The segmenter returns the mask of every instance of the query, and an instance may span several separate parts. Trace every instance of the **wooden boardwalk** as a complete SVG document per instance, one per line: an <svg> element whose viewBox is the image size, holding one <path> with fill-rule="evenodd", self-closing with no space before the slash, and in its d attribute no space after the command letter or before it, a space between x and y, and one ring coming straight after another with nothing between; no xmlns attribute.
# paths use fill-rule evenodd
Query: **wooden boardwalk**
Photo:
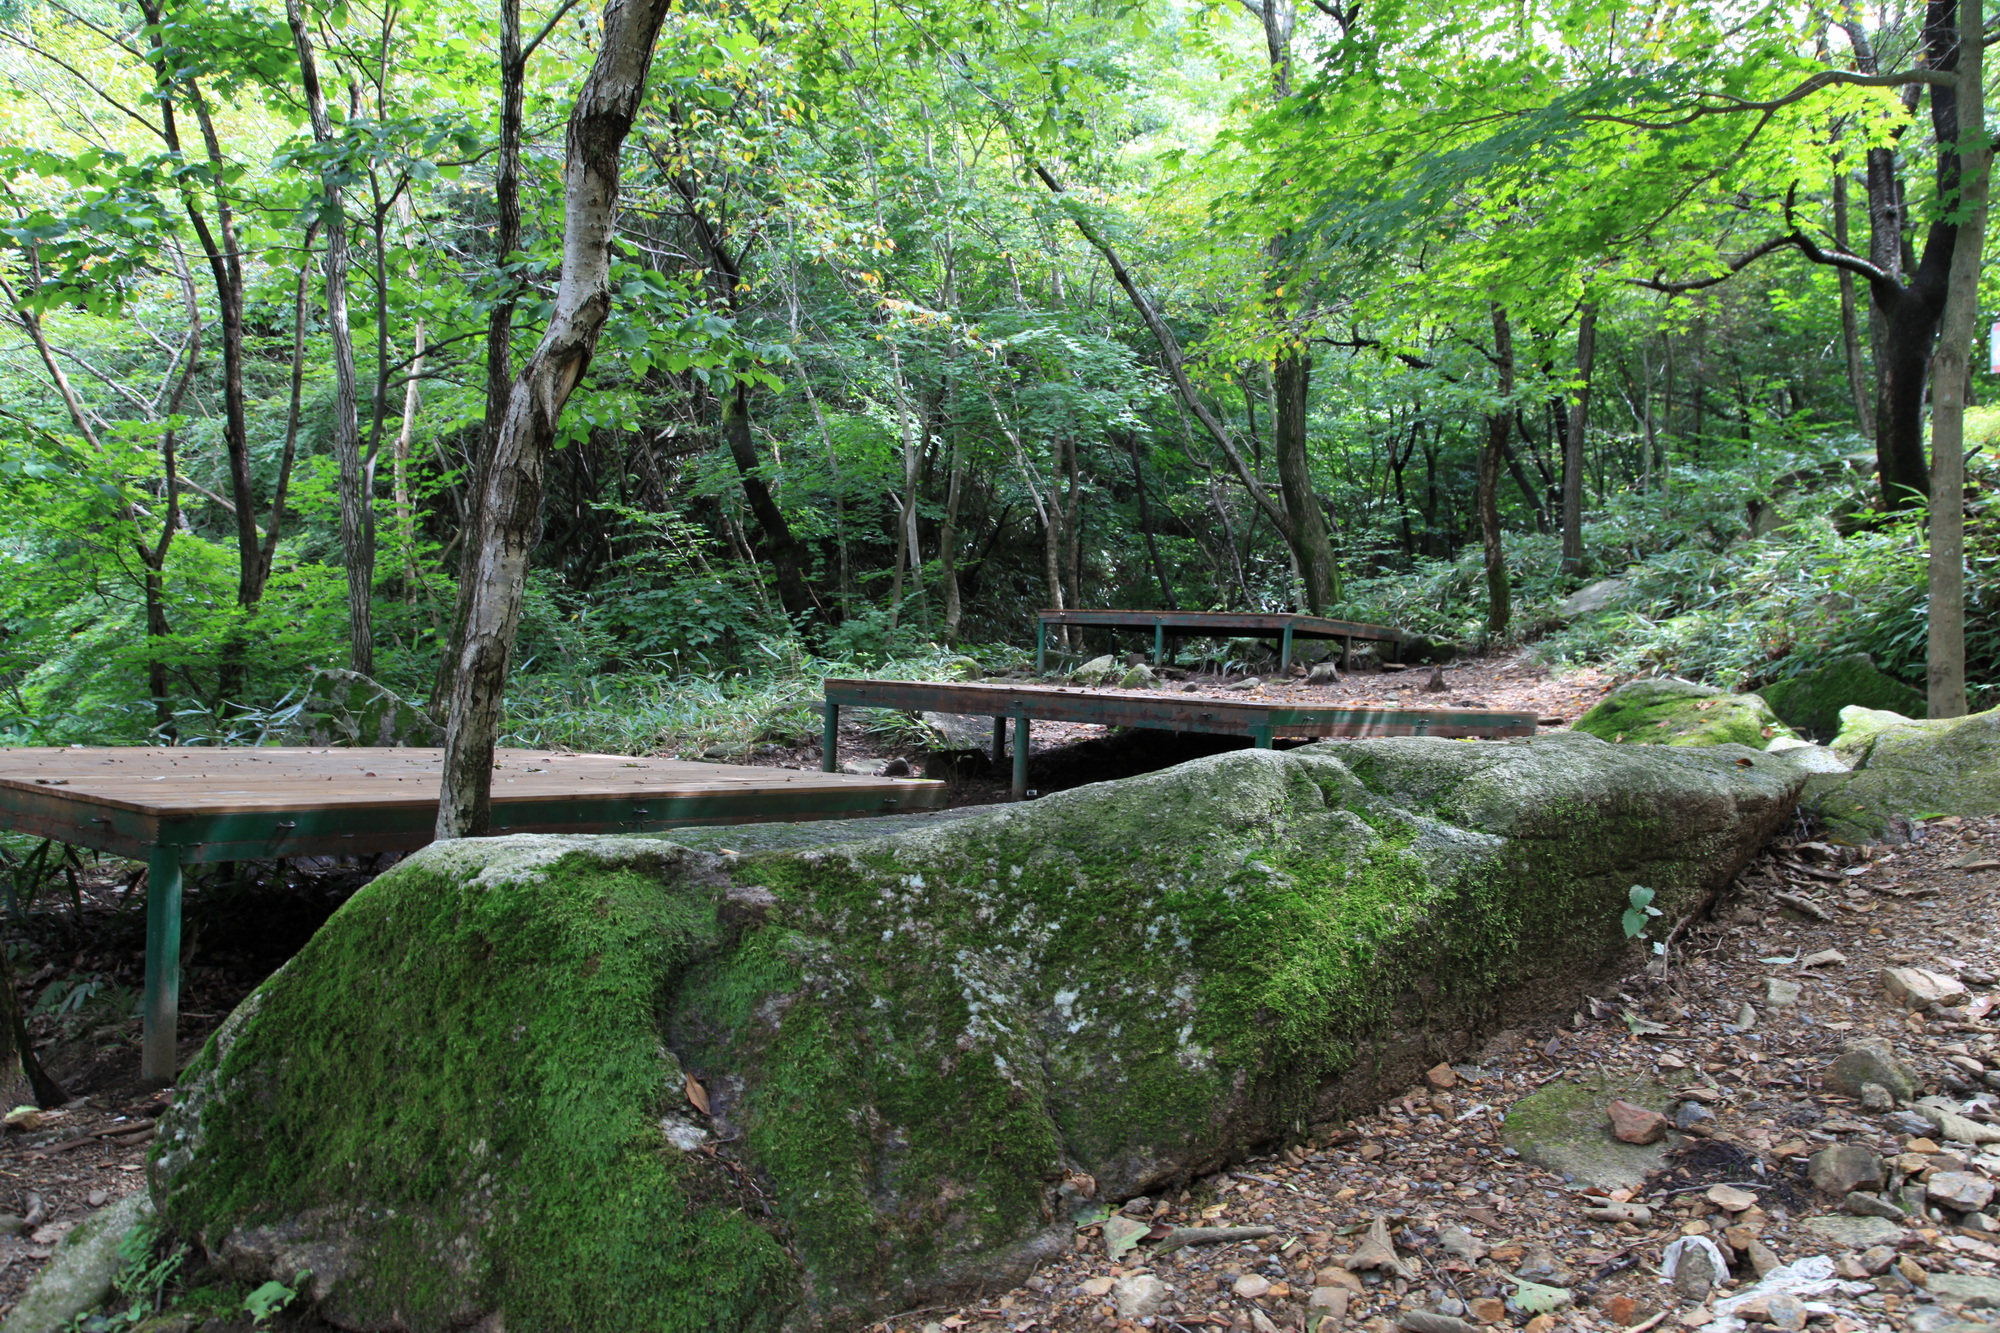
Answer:
<svg viewBox="0 0 2000 1333"><path fill-rule="evenodd" d="M993 717L993 758L1001 762L1007 718L1014 719L1013 792L1018 800L1025 791L1031 720L1048 720L1242 736L1267 749L1277 737L1353 737L1426 736L1459 739L1480 739L1535 735L1536 714L1473 708L1392 708L1314 705L1176 694L1052 686L830 679L826 680L823 764L829 772L837 767L838 716L842 707L867 707Z"/></svg>
<svg viewBox="0 0 2000 1333"><path fill-rule="evenodd" d="M1183 612L1178 611L1081 609L1039 611L1037 625L1037 673L1045 671L1047 632L1052 625L1154 631L1153 659L1156 665L1165 660L1167 638L1191 636L1278 638L1280 642L1280 668L1289 670L1292 644L1295 639L1342 640L1363 639L1387 643L1393 651L1422 644L1422 637L1389 627L1293 613Z"/></svg>
<svg viewBox="0 0 2000 1333"><path fill-rule="evenodd" d="M182 866L195 863L410 850L431 842L443 762L439 749L135 748L0 749L0 827L140 860L150 865L143 1072L148 1080L169 1081L174 1077ZM502 750L496 754L492 802L493 833L631 833L694 825L835 818L938 808L945 800L943 783L604 755Z"/></svg>

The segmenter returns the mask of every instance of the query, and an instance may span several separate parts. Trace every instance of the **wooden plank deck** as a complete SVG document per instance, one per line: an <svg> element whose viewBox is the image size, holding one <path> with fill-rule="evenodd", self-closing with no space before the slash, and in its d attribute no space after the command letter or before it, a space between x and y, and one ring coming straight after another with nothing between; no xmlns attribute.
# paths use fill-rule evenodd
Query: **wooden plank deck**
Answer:
<svg viewBox="0 0 2000 1333"><path fill-rule="evenodd" d="M410 850L432 841L444 753L439 749L296 748L0 748L0 827L148 862L149 872L144 1077L168 1082L174 1075L182 866L193 863ZM944 783L607 755L501 750L496 755L492 805L493 833L634 833L697 825L835 818L939 808L945 801Z"/></svg>
<svg viewBox="0 0 2000 1333"><path fill-rule="evenodd" d="M1052 626L1100 627L1114 629L1153 630L1155 665L1165 660L1166 639L1190 635L1276 638L1280 640L1281 669L1289 669L1293 639L1371 640L1390 644L1393 650L1420 645L1423 637L1390 627L1294 613L1273 613L1088 609L1061 610L1046 609L1037 613L1037 672L1045 670L1047 631Z"/></svg>
<svg viewBox="0 0 2000 1333"><path fill-rule="evenodd" d="M1032 719L1246 736L1265 749L1278 737L1344 737L1425 736L1458 739L1484 739L1535 735L1538 721L1534 713L1457 707L1395 708L1314 705L1161 693L1023 684L947 683L828 679L825 688L824 766L837 767L838 714L846 706L992 716L994 720L994 761L1000 762L1006 718L1014 719L1013 788L1017 800L1024 794Z"/></svg>

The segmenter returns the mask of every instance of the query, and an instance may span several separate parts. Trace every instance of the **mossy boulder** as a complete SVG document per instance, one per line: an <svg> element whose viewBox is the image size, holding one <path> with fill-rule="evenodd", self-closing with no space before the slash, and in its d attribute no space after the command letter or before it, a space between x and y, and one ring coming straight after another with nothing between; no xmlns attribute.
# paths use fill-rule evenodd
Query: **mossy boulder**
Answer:
<svg viewBox="0 0 2000 1333"><path fill-rule="evenodd" d="M1496 744L1401 738L1222 754L1158 773L972 814L686 832L667 838L514 837L433 845L366 887L229 1018L183 1077L150 1161L150 1186L168 1227L241 1279L309 1277L322 1313L349 1329L445 1330L490 1319L514 1333L554 1330L838 1328L1019 1276L1070 1245L1075 1208L1174 1185L1389 1093L1502 1023L1571 1003L1579 986L1638 959L1618 920L1632 883L1648 884L1671 915L1727 882L1789 814L1802 779L1796 769L1747 748L1645 749L1556 735Z"/></svg>
<svg viewBox="0 0 2000 1333"><path fill-rule="evenodd" d="M367 675L343 669L323 668L314 672L307 685L292 731L291 743L318 746L396 747L406 746L428 747L442 744L443 728L419 706L403 698Z"/></svg>
<svg viewBox="0 0 2000 1333"><path fill-rule="evenodd" d="M1853 767L1849 774L1814 776L1808 791L1808 804L1834 837L1857 841L1880 837L1890 830L1893 816L1949 814L1973 817L2000 813L2000 709L1955 719L1919 720L1880 710L1851 707L1841 710L1841 728L1831 748Z"/></svg>
<svg viewBox="0 0 2000 1333"><path fill-rule="evenodd" d="M1674 678L1632 681L1617 688L1573 724L1573 729L1611 742L1680 746L1738 744L1761 750L1775 737L1795 735L1772 711L1764 699L1754 694L1733 694Z"/></svg>
<svg viewBox="0 0 2000 1333"><path fill-rule="evenodd" d="M1830 739L1840 730L1842 711L1849 707L1889 711L1908 718L1923 718L1926 708L1925 696L1907 684L1878 670L1867 653L1856 653L1828 660L1824 665L1766 686L1760 693L1777 717L1793 729L1820 740Z"/></svg>

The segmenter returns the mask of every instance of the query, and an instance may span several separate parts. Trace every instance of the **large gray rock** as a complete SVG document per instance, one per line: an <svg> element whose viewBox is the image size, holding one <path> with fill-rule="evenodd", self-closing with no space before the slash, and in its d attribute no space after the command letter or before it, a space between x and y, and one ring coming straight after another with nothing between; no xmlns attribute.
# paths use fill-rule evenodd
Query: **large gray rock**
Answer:
<svg viewBox="0 0 2000 1333"><path fill-rule="evenodd" d="M2000 813L2000 709L1955 719L1917 720L1886 711L1850 707L1840 710L1841 726L1832 748L1852 765L1853 773L1812 778L1807 802L1833 835L1857 841L1882 836L1896 815L1952 814L1973 817Z"/></svg>
<svg viewBox="0 0 2000 1333"><path fill-rule="evenodd" d="M151 1200L144 1192L132 1194L85 1219L66 1235L46 1267L31 1282L0 1329L0 1333L53 1333L68 1328L76 1317L97 1307L113 1294L115 1281L124 1263L119 1248L129 1232L153 1217Z"/></svg>
<svg viewBox="0 0 2000 1333"><path fill-rule="evenodd" d="M1871 1037L1848 1044L1826 1071L1823 1082L1828 1089L1845 1096L1861 1099L1864 1088L1872 1084L1885 1089L1900 1102L1914 1099L1917 1090L1914 1077L1896 1055L1885 1038Z"/></svg>
<svg viewBox="0 0 2000 1333"><path fill-rule="evenodd" d="M321 1313L352 1329L444 1330L498 1315L511 1333L561 1329L842 1327L1022 1274L1072 1245L1071 1209L1092 1196L1114 1202L1201 1173L1408 1084L1497 1025L1572 999L1585 982L1636 957L1618 922L1631 884L1644 883L1671 917L1727 882L1789 814L1800 775L1754 750L1613 747L1583 735L1493 743L1402 739L1238 752L967 817L695 831L658 839L524 836L433 845L365 888L230 1018L188 1072L162 1128L150 1182L169 1226L244 1281L308 1270Z"/></svg>
<svg viewBox="0 0 2000 1333"><path fill-rule="evenodd" d="M1610 609L1624 600L1631 590L1630 580L1621 578L1606 578L1589 584L1571 593L1558 604L1557 615L1565 621L1598 614Z"/></svg>

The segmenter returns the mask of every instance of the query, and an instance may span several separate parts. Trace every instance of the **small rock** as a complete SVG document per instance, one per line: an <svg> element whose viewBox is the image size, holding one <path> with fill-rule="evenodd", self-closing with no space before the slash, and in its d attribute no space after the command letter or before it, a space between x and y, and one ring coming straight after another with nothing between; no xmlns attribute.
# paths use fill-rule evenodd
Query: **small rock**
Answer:
<svg viewBox="0 0 2000 1333"><path fill-rule="evenodd" d="M1860 1092L1860 1103L1864 1111L1880 1114L1894 1109L1895 1101L1893 1094L1879 1083L1863 1083Z"/></svg>
<svg viewBox="0 0 2000 1333"><path fill-rule="evenodd" d="M1916 1085L1910 1073L1895 1056L1887 1041L1880 1038L1869 1038L1849 1044L1828 1069L1824 1081L1828 1090L1851 1097L1861 1097L1865 1085L1872 1083L1884 1088L1898 1101L1912 1100L1916 1094Z"/></svg>
<svg viewBox="0 0 2000 1333"><path fill-rule="evenodd" d="M1682 1251L1679 1261L1675 1266L1672 1281L1676 1296L1683 1301L1693 1303L1703 1302L1722 1275L1709 1252L1712 1246L1700 1247L1689 1246Z"/></svg>
<svg viewBox="0 0 2000 1333"><path fill-rule="evenodd" d="M1996 1190L1993 1183L1977 1175L1963 1171L1933 1171L1925 1180L1926 1198L1962 1212L1982 1210L1992 1201Z"/></svg>
<svg viewBox="0 0 2000 1333"><path fill-rule="evenodd" d="M2000 1128L1969 1119L1944 1105L1937 1104L1931 1099L1926 1099L1913 1109L1934 1127L1934 1132L1947 1141L1976 1145L2000 1140Z"/></svg>
<svg viewBox="0 0 2000 1333"><path fill-rule="evenodd" d="M1847 957L1838 950L1829 948L1808 955L1801 960L1801 966L1806 969L1846 964Z"/></svg>
<svg viewBox="0 0 2000 1333"><path fill-rule="evenodd" d="M1230 691L1246 691L1255 689L1263 683L1259 677L1252 676L1225 685L1221 688Z"/></svg>
<svg viewBox="0 0 2000 1333"><path fill-rule="evenodd" d="M1109 1295L1117 1280L1109 1276L1098 1276L1086 1280L1078 1286L1080 1293L1088 1297L1099 1298Z"/></svg>
<svg viewBox="0 0 2000 1333"><path fill-rule="evenodd" d="M1797 1005L1801 995L1801 987L1798 982L1782 978L1766 977L1765 1003L1769 1008L1789 1008Z"/></svg>
<svg viewBox="0 0 2000 1333"><path fill-rule="evenodd" d="M1307 675L1307 683L1311 685L1334 684L1341 681L1337 665L1332 659L1327 659L1313 665Z"/></svg>
<svg viewBox="0 0 2000 1333"><path fill-rule="evenodd" d="M1402 1315L1396 1322L1395 1326L1409 1333L1474 1333L1475 1325L1454 1317L1428 1312L1413 1312Z"/></svg>
<svg viewBox="0 0 2000 1333"><path fill-rule="evenodd" d="M1882 1161L1876 1154L1856 1144L1837 1144L1823 1149L1813 1155L1808 1164L1808 1178L1814 1187L1829 1195L1844 1196L1865 1186L1872 1187L1880 1184L1883 1177Z"/></svg>
<svg viewBox="0 0 2000 1333"><path fill-rule="evenodd" d="M1969 998L1970 992L1964 984L1948 974L1915 967L1892 967L1882 969L1878 976L1881 988L1890 1000L1907 1008L1920 1009L1933 1004L1950 1006L1961 1004Z"/></svg>
<svg viewBox="0 0 2000 1333"><path fill-rule="evenodd" d="M109 1200L109 1192L103 1189L90 1190L87 1196L87 1202L89 1206L94 1208L103 1206Z"/></svg>
<svg viewBox="0 0 2000 1333"><path fill-rule="evenodd" d="M1667 1128L1666 1118L1660 1114L1621 1099L1614 1099L1606 1109L1612 1124L1614 1136L1623 1142L1639 1145L1655 1143L1663 1137Z"/></svg>
<svg viewBox="0 0 2000 1333"><path fill-rule="evenodd" d="M1250 1312L1250 1326L1254 1333L1282 1333L1268 1316L1260 1309L1253 1307Z"/></svg>
<svg viewBox="0 0 2000 1333"><path fill-rule="evenodd" d="M1881 1218L1894 1222L1907 1221L1907 1215L1894 1204L1876 1195L1855 1190L1844 1197L1844 1207L1849 1214L1859 1217Z"/></svg>
<svg viewBox="0 0 2000 1333"><path fill-rule="evenodd" d="M1447 1226L1438 1231L1439 1241L1446 1252L1470 1264L1477 1264L1488 1252L1487 1247L1462 1227Z"/></svg>
<svg viewBox="0 0 2000 1333"><path fill-rule="evenodd" d="M1742 1030L1749 1030L1755 1027L1758 1015L1754 1007L1747 1002L1740 1006L1734 1026Z"/></svg>
<svg viewBox="0 0 2000 1333"><path fill-rule="evenodd" d="M1959 1304L1974 1308L2000 1309L2000 1278L1958 1274L1930 1274L1928 1285L1931 1295L1941 1303Z"/></svg>
<svg viewBox="0 0 2000 1333"><path fill-rule="evenodd" d="M1342 1266L1328 1266L1320 1269L1315 1275L1316 1286L1340 1286L1350 1291L1351 1294L1359 1294L1365 1291L1365 1284L1358 1275Z"/></svg>
<svg viewBox="0 0 2000 1333"><path fill-rule="evenodd" d="M1745 1249L1745 1254L1757 1276L1761 1278L1782 1266L1782 1260L1770 1247L1760 1240L1752 1238Z"/></svg>
<svg viewBox="0 0 2000 1333"><path fill-rule="evenodd" d="M1632 1324L1637 1316L1638 1302L1626 1293L1612 1296L1606 1307L1606 1313L1612 1322L1621 1327L1626 1327Z"/></svg>
<svg viewBox="0 0 2000 1333"><path fill-rule="evenodd" d="M1585 1216L1595 1220L1610 1223L1628 1223L1636 1225L1647 1225L1653 1221L1653 1210L1645 1205L1630 1203L1611 1203L1598 1207L1586 1209Z"/></svg>
<svg viewBox="0 0 2000 1333"><path fill-rule="evenodd" d="M1118 1279L1110 1291L1119 1318L1129 1320L1141 1320L1159 1314L1168 1296L1168 1288L1162 1280L1150 1274L1139 1274Z"/></svg>
<svg viewBox="0 0 2000 1333"><path fill-rule="evenodd" d="M1715 1119L1714 1113L1700 1103L1692 1100L1681 1101L1676 1107L1673 1116L1673 1123L1675 1128L1685 1131L1692 1131L1707 1128Z"/></svg>
<svg viewBox="0 0 2000 1333"><path fill-rule="evenodd" d="M1139 690L1155 688L1159 680L1147 665L1140 663L1131 667L1118 682L1117 688L1127 690Z"/></svg>
<svg viewBox="0 0 2000 1333"><path fill-rule="evenodd" d="M24 1235L35 1228L26 1218L11 1213L0 1213L0 1235Z"/></svg>
<svg viewBox="0 0 2000 1333"><path fill-rule="evenodd" d="M1902 1255L1896 1262L1896 1270L1915 1287L1928 1287L1930 1274L1910 1255Z"/></svg>
<svg viewBox="0 0 2000 1333"><path fill-rule="evenodd" d="M1344 1319L1353 1294L1345 1286L1319 1286L1314 1288L1308 1303L1310 1309L1327 1312L1336 1320Z"/></svg>
<svg viewBox="0 0 2000 1333"><path fill-rule="evenodd" d="M1805 1328L1808 1318L1808 1313L1803 1303L1797 1296L1790 1293L1780 1293L1770 1297L1766 1303L1766 1320L1776 1328L1791 1333L1797 1333Z"/></svg>
<svg viewBox="0 0 2000 1333"><path fill-rule="evenodd" d="M1888 1246L1878 1245L1867 1248L1858 1257L1860 1267L1870 1276L1875 1276L1884 1272L1893 1265L1897 1257L1896 1251Z"/></svg>
<svg viewBox="0 0 2000 1333"><path fill-rule="evenodd" d="M1538 1247L1529 1252L1526 1258L1515 1270L1515 1275L1527 1281L1558 1286L1567 1286L1575 1280L1574 1273L1555 1257L1549 1250Z"/></svg>
<svg viewBox="0 0 2000 1333"><path fill-rule="evenodd" d="M1455 1088L1458 1082L1457 1074L1448 1063L1441 1063L1426 1071L1424 1076L1425 1082L1435 1091L1445 1091Z"/></svg>
<svg viewBox="0 0 2000 1333"><path fill-rule="evenodd" d="M1887 1219L1870 1216L1822 1215L1804 1218L1800 1225L1806 1230L1834 1244L1857 1250L1874 1245L1897 1245L1906 1233Z"/></svg>
<svg viewBox="0 0 2000 1333"><path fill-rule="evenodd" d="M1468 1305L1473 1319L1482 1324L1496 1324L1505 1321L1507 1314L1504 1300L1497 1297L1483 1297L1472 1300Z"/></svg>
<svg viewBox="0 0 2000 1333"><path fill-rule="evenodd" d="M1720 1208L1731 1213L1741 1212L1757 1204L1758 1198L1754 1193L1724 1184L1717 1184L1707 1189L1705 1197Z"/></svg>
<svg viewBox="0 0 2000 1333"><path fill-rule="evenodd" d="M1232 1285L1232 1291L1239 1298L1253 1300L1263 1297L1270 1291L1272 1284L1269 1280L1254 1272L1237 1277Z"/></svg>

